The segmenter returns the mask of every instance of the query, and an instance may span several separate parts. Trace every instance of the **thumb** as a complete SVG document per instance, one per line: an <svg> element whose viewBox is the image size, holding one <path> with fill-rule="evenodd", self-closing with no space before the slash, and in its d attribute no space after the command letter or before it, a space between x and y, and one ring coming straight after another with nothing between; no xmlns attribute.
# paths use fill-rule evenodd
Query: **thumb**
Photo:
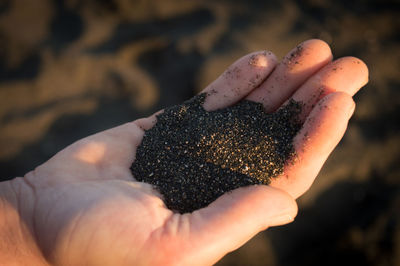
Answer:
<svg viewBox="0 0 400 266"><path fill-rule="evenodd" d="M288 194L282 190L267 186L260 185L255 186L240 188L225 194L212 203L207 207L194 212L190 215L191 232L189 239L191 245L196 251L190 261L202 261L206 264L213 264L229 252L237 249L259 232L271 226L283 225L292 221L297 213L297 205L294 199ZM207 261L203 260L207 257Z"/></svg>

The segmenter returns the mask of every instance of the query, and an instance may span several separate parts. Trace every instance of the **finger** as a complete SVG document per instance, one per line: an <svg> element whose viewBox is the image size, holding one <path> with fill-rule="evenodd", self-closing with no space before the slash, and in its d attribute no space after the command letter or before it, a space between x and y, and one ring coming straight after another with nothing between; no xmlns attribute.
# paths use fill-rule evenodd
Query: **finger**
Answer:
<svg viewBox="0 0 400 266"><path fill-rule="evenodd" d="M292 222L297 213L297 205L293 198L283 191L266 186L261 185L236 189L230 193L225 194L212 203L207 207L199 210L191 214L189 219L190 227L190 233L187 238L194 250L194 254L190 254L190 261L199 261L204 258L210 259L206 264L213 264L227 253L238 248L260 231L272 226L280 225Z"/></svg>
<svg viewBox="0 0 400 266"><path fill-rule="evenodd" d="M81 150L86 150L90 151L89 147L92 146L91 143L101 143L105 148L102 158L102 166L104 167L110 164L116 164L124 166L130 166L134 158L133 156L136 152L136 148L140 143L142 139L143 135L143 131L134 123L130 122L98 133L81 140L80 143L82 146ZM90 156L92 154L87 154Z"/></svg>
<svg viewBox="0 0 400 266"><path fill-rule="evenodd" d="M80 140L74 143L58 153L44 164L34 170L44 176L52 176L56 175L60 178L54 179L50 182L60 182L80 180L102 180L109 179L132 180L132 176L130 172L129 168L135 158L136 150L142 139L143 135L143 131L135 123L131 122L90 136Z"/></svg>
<svg viewBox="0 0 400 266"><path fill-rule="evenodd" d="M204 104L204 108L208 111L224 108L234 104L243 98L254 89L260 85L276 66L277 60L273 53L266 51L259 51L247 55L241 58L234 63L219 77L201 92L209 94Z"/></svg>
<svg viewBox="0 0 400 266"><path fill-rule="evenodd" d="M315 106L305 122L303 127L294 139L294 147L297 154L294 162L286 165L283 175L271 180L271 186L281 189L287 192L292 196L296 198L303 194L311 185L329 155L337 145L344 134L350 117L353 113L355 105L350 95L342 92L335 92L325 97Z"/></svg>
<svg viewBox="0 0 400 266"><path fill-rule="evenodd" d="M157 120L157 116L164 112L162 111L164 110L160 110L148 117L143 118L135 120L134 123L139 126L142 130L148 130L154 126L156 124Z"/></svg>
<svg viewBox="0 0 400 266"><path fill-rule="evenodd" d="M297 90L291 98L295 100L304 103L300 117L303 121L317 102L329 93L341 91L353 96L356 92L368 82L368 67L360 59L352 57L343 57L329 64L319 71Z"/></svg>
<svg viewBox="0 0 400 266"><path fill-rule="evenodd" d="M276 59L272 53L265 51L250 54L243 57L230 66L220 77L206 88L203 92L209 93L213 97L208 97L204 104L205 108L209 108L214 109L223 107L239 100L251 90L260 84L267 75L271 72L275 65ZM152 115L118 127L110 129L84 139L78 143L82 144L85 142L89 143L94 141L109 142L116 144L116 150L111 147L107 147L108 151L119 150L118 154L112 152L109 154L116 157L112 157L125 164L132 162L132 156L123 157L128 153L135 152L135 149L139 144L143 134L142 130L147 130L154 126L157 120L157 115L161 114L164 110L161 110ZM93 154L99 154L101 145L91 145L93 149L85 149L87 156L82 157L93 158ZM123 148L123 143L129 143L134 145L127 145ZM103 159L110 159L109 156L103 156ZM114 156L119 154L122 156Z"/></svg>
<svg viewBox="0 0 400 266"><path fill-rule="evenodd" d="M247 97L248 100L264 103L263 104L267 112L272 112L278 108L281 104L291 96L293 92L313 74L332 60L332 54L328 44L320 40L313 39L303 42L287 54L282 61L263 84L250 93Z"/></svg>
<svg viewBox="0 0 400 266"><path fill-rule="evenodd" d="M81 152L80 159L86 161L93 161L93 158L100 157L98 161L105 167L109 166L111 164L115 166L130 167L135 158L136 150L137 146L140 144L144 134L143 130L147 130L154 126L157 120L156 116L160 114L164 111L160 110L149 117L138 119L133 122L127 123L98 133L83 139L74 144L80 147L79 149Z"/></svg>
<svg viewBox="0 0 400 266"><path fill-rule="evenodd" d="M234 63L216 80L205 88L201 93L207 93L208 95L203 106L206 110L210 111L223 108L231 105L239 101L252 90L261 84L264 79L268 76L275 66L277 61L275 55L267 51L262 51L249 54L241 58ZM154 126L157 121L157 116L164 111L162 109L156 113L148 117L136 120L135 123L144 130L148 130Z"/></svg>

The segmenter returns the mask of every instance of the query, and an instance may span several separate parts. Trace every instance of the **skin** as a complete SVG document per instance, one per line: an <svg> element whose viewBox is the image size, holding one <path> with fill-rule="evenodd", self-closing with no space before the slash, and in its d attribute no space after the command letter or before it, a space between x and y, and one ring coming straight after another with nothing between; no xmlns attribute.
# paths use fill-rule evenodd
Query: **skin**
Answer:
<svg viewBox="0 0 400 266"><path fill-rule="evenodd" d="M293 50L279 63L272 53L264 51L257 52L244 56L227 69L221 76L203 91L210 93L203 106L210 111L232 105L244 98L263 103L268 113L281 107L291 98L306 103L302 115L303 127L293 142L298 155L295 161L287 165L283 174L273 180L270 186L252 186L238 189L221 197L207 207L189 214L180 215L165 208L159 194L148 184L136 182L129 169L135 158L136 149L142 139L145 129L151 128L156 122L156 115L134 121L82 139L61 151L45 163L23 177L0 183L0 260L8 265L211 265L229 252L238 248L261 230L291 222L297 214L296 198L303 194L311 185L328 156L343 136L355 106L352 96L368 81L368 70L365 64L357 58L347 57L333 61L329 46L321 40L308 40Z"/></svg>

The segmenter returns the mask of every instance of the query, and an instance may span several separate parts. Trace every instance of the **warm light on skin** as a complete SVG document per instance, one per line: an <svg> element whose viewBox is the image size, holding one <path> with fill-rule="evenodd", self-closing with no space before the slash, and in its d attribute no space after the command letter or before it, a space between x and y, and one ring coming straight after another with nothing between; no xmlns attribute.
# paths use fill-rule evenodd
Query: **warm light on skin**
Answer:
<svg viewBox="0 0 400 266"><path fill-rule="evenodd" d="M268 64L268 58L263 54L258 54L250 59L249 63L252 65L259 67L266 67Z"/></svg>
<svg viewBox="0 0 400 266"><path fill-rule="evenodd" d="M266 67L258 67L252 64L259 62L259 52L242 57L202 92L209 93L203 107L208 111L214 111L231 106L246 98L263 104L268 112L275 111L291 98L309 104L310 108L304 110L304 125L292 141L299 159L285 168L285 174L273 179L269 186L245 186L222 195L206 207L181 215L166 208L162 196L152 185L133 179L130 167L137 154L137 149L143 139L144 129L152 127L157 120L156 115L119 126L77 141L25 176L0 183L0 235L6 237L0 237L0 265L210 265L214 264L226 254L238 248L261 230L293 221L297 213L297 204L295 200L309 188L329 155L342 138L354 108L352 96L367 79L368 71L364 63L353 58L343 58L330 63L331 55L326 44L318 40L310 40L307 45L313 46L312 57L304 57L295 67L301 64L308 67L294 76L287 64L281 63L276 68L277 60L273 54L262 52ZM228 147L220 152L236 152L230 137L217 129L211 142L202 140L209 148ZM317 97L321 87L331 88L332 93L319 102ZM238 153L244 149L238 146ZM219 146L214 141L221 141Z"/></svg>
<svg viewBox="0 0 400 266"><path fill-rule="evenodd" d="M75 156L75 158L79 159L81 161L88 163L93 164L97 163L104 157L106 149L106 145L104 143L100 142L90 142L79 149Z"/></svg>

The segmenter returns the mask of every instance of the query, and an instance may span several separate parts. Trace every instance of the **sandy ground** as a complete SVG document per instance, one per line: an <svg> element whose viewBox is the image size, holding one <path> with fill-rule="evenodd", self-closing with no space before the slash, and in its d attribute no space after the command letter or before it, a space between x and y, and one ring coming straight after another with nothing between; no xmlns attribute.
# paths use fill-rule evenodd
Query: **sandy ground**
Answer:
<svg viewBox="0 0 400 266"><path fill-rule="evenodd" d="M357 109L343 140L328 161L310 191L298 200L300 212L294 223L262 232L240 249L226 256L218 265L334 265L351 263L355 265L400 265L400 137L399 133L400 77L400 6L396 0L344 1L311 0L299 1L240 1L202 1L168 0L161 1L97 0L78 1L24 0L5 0L0 2L0 178L4 180L23 175L74 141L93 133L149 114L163 107L179 103L192 96L214 79L235 59L251 51L269 49L281 57L298 43L309 38L321 38L330 44L336 57L354 55L364 60L370 68L370 82L355 98Z"/></svg>

